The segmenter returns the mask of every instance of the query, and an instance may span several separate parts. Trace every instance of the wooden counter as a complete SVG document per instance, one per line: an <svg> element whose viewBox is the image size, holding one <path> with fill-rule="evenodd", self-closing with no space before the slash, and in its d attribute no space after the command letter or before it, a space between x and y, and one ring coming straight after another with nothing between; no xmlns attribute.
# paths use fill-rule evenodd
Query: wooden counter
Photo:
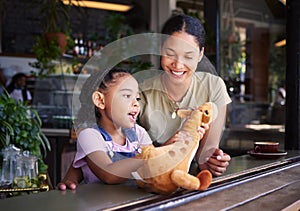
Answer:
<svg viewBox="0 0 300 211"><path fill-rule="evenodd" d="M73 142L70 138L70 129L61 129L45 128L41 128L42 132L45 134L49 141L50 142L51 150L50 152L47 152L47 157L45 158L45 162L48 166L48 173L50 177L51 182L53 186L56 186L58 182L60 182L67 170L71 164L72 160L73 160L76 149L76 143ZM68 150L72 152L69 153Z"/></svg>
<svg viewBox="0 0 300 211"><path fill-rule="evenodd" d="M284 210L295 211L300 209L300 164L279 170L273 170L272 173L267 173L260 175L247 178L235 183L226 185L214 192L214 189L209 190L206 197L199 198L188 203L184 203L179 206L173 208L173 210L217 210L258 210L269 211Z"/></svg>
<svg viewBox="0 0 300 211"><path fill-rule="evenodd" d="M63 129L47 128L41 128L41 131L48 137L65 137L69 138L70 136L70 129Z"/></svg>
<svg viewBox="0 0 300 211"><path fill-rule="evenodd" d="M257 141L271 141L280 143L279 147L282 151L286 145L284 140L285 136L285 129L284 125L280 125L258 124L260 125L254 124L246 124L244 125L237 125L229 127L224 130L220 144L220 148L222 149L232 156L235 156L245 154L248 150L253 148L253 143Z"/></svg>
<svg viewBox="0 0 300 211"><path fill-rule="evenodd" d="M147 206L150 204L154 206L156 202L161 205L155 207L155 211L164 208L172 208L176 210L198 209L209 210L218 210L230 208L234 208L239 210L240 205L245 211L249 208L253 208L261 210L279 210L290 205L300 199L300 182L300 168L299 164L285 169L281 171L274 169L269 173L263 173L259 176L255 175L250 176L237 180L233 183L222 185L222 180L229 178L237 174L241 174L255 168L264 168L276 164L285 163L300 157L300 151L288 151L288 156L274 160L257 159L247 155L234 157L225 175L214 179L214 183L206 192L180 192L171 196L161 196L149 193L141 189L135 187L120 185L106 185L96 184L80 185L76 191L63 191L53 190L46 192L4 199L0 200L0 210L20 210L27 209L32 211L37 210L62 210L66 211L70 210L74 211L79 210L115 210L123 208L123 210L132 210L134 206L136 210L143 209L139 205L145 205L144 209L151 209ZM160 202L167 198L169 202ZM129 205L133 206L128 208L124 207Z"/></svg>
<svg viewBox="0 0 300 211"><path fill-rule="evenodd" d="M247 151L253 147L253 141L269 140L271 136L273 141L280 142L280 149L282 150L284 147L284 125L265 125L261 124L259 125L251 124L249 125L242 125L225 129L220 145L220 148L233 157L234 156L245 154ZM49 140L52 148L51 152L48 152L48 155L45 161L49 166L49 170L48 172L53 185L56 186L58 182L60 182L64 176L67 170L71 164L76 151L76 143L71 139L70 130L68 129L62 129L42 128L42 130Z"/></svg>

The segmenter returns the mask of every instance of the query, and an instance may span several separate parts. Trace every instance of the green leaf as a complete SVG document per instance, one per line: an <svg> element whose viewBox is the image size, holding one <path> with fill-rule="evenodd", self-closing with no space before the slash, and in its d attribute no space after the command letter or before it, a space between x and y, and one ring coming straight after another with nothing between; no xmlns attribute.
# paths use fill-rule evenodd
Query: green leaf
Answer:
<svg viewBox="0 0 300 211"><path fill-rule="evenodd" d="M41 146L45 157L47 152L51 150L49 142L47 138L40 129L41 127L41 120L36 110L30 107L26 104L19 101L17 102L10 97L5 89L4 92L0 97L0 112L1 116L0 123L0 143L1 143L0 147L4 147L10 145L8 144L13 144L17 147L23 150L28 150L32 153L42 158L41 150ZM30 116L28 111L30 111Z"/></svg>

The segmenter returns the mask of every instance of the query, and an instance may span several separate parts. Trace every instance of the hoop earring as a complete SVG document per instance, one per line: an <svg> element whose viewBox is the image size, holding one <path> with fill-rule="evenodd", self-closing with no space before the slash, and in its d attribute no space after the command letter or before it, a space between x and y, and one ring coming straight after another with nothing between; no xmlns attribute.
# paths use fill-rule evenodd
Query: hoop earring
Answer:
<svg viewBox="0 0 300 211"><path fill-rule="evenodd" d="M203 53L199 59L198 63L200 63L203 57Z"/></svg>
<svg viewBox="0 0 300 211"><path fill-rule="evenodd" d="M204 48L203 46L200 52L201 55L198 62L201 62L202 59L204 54Z"/></svg>

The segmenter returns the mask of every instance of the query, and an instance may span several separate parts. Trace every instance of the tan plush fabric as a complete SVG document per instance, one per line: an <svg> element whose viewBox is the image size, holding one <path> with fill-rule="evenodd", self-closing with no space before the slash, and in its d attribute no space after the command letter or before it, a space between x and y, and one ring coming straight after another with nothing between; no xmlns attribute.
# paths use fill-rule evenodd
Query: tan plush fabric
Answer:
<svg viewBox="0 0 300 211"><path fill-rule="evenodd" d="M136 171L144 180L137 180L137 182L140 187L148 189L149 191L161 194L169 194L176 191L179 187L190 190L203 190L207 189L211 182L212 176L209 171L204 171L196 177L188 174L189 168L197 150L199 145L199 135L197 131L198 126L200 126L202 122L209 123L211 120L212 110L212 103L207 103L192 111L179 111L178 115L182 117L188 117L180 130L190 133L190 137L185 140L176 142L166 146L159 147L149 146L142 148L142 153L137 158L145 159L145 165Z"/></svg>

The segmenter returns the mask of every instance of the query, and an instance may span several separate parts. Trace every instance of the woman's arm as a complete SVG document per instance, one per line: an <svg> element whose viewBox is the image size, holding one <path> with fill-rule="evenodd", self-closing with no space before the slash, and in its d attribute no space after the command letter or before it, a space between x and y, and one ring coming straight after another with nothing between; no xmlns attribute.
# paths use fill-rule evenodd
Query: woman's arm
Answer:
<svg viewBox="0 0 300 211"><path fill-rule="evenodd" d="M196 155L196 159L198 163L200 169L206 169L210 170L213 175L218 176L222 175L225 172L230 160L231 159L229 155L225 154L222 150L218 149L220 141L224 127L226 115L226 111L227 105L218 108L218 115L215 120L211 123L209 128L206 132L203 138L200 143L198 151Z"/></svg>
<svg viewBox="0 0 300 211"><path fill-rule="evenodd" d="M105 183L110 184L115 184L123 182L130 178L131 178L131 173L135 171L141 166L143 165L143 160L141 159L129 158L121 160L116 162L112 162L108 155L105 152L101 151L96 151L86 156L86 161L89 167L92 171L99 179Z"/></svg>

